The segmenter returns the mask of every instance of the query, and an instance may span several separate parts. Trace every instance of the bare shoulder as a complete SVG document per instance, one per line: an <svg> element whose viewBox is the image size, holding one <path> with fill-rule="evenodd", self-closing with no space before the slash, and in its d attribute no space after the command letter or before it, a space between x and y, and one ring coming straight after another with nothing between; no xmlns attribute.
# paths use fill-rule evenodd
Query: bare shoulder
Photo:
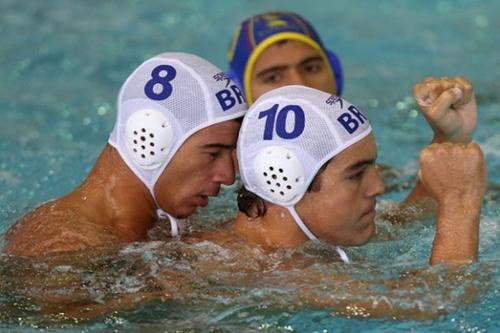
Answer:
<svg viewBox="0 0 500 333"><path fill-rule="evenodd" d="M2 252L23 256L43 256L51 253L67 251L75 251L118 243L118 239L111 233L100 225L88 221L73 210L69 208L60 208L52 201L41 206L30 212L14 224L6 233L6 245Z"/></svg>

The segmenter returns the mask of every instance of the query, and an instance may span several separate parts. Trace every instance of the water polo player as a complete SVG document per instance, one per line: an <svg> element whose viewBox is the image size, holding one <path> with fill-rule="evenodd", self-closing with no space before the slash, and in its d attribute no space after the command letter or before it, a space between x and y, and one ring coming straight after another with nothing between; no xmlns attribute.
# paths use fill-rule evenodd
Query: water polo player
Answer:
<svg viewBox="0 0 500 333"><path fill-rule="evenodd" d="M237 119L242 117L247 108L243 97L237 86L219 69L200 57L182 53L164 53L147 60L132 73L122 86L118 99L117 119L108 143L98 158L90 174L77 189L63 197L44 204L28 213L7 232L5 252L25 256L38 256L53 252L80 250L119 243L146 240L147 233L159 218L170 220L172 233L177 234L176 219L190 216L199 207L207 205L209 197L216 196L219 192L221 184L232 184L235 178L232 154L235 147L240 123Z"/></svg>

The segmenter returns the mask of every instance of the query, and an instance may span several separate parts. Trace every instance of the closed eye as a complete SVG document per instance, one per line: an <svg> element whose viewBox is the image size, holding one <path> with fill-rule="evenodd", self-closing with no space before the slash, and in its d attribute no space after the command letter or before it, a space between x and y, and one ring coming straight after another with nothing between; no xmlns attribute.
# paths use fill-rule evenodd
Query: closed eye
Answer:
<svg viewBox="0 0 500 333"><path fill-rule="evenodd" d="M215 159L216 158L220 155L221 151L219 150L215 151L208 151L206 152L210 157Z"/></svg>
<svg viewBox="0 0 500 333"><path fill-rule="evenodd" d="M206 144L202 149L203 153L204 153L212 159L214 159L218 158L222 155L227 152L230 155L233 150L236 149L234 145L223 144L217 143L214 143L210 144Z"/></svg>
<svg viewBox="0 0 500 333"><path fill-rule="evenodd" d="M357 180L361 179L366 169L367 168L362 168L362 169L356 172L355 172L348 177L349 179L353 180Z"/></svg>
<svg viewBox="0 0 500 333"><path fill-rule="evenodd" d="M366 161L361 161L353 165L346 170L347 171L347 175L350 180L360 180L363 176L368 168L373 166L376 167L375 160L364 160Z"/></svg>

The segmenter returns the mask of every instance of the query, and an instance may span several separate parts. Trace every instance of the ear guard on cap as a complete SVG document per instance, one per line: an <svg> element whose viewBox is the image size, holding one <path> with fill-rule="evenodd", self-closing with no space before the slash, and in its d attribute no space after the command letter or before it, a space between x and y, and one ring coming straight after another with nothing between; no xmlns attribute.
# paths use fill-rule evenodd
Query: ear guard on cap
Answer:
<svg viewBox="0 0 500 333"><path fill-rule="evenodd" d="M161 106L154 102L136 97L121 104L121 116L123 120L122 140L123 144L124 143L122 147L125 161L133 164L136 168L144 170L145 173L136 174L149 186L152 178L158 177L161 172L158 168L162 168L170 157L173 150L178 146L179 126L178 122L170 112Z"/></svg>
<svg viewBox="0 0 500 333"><path fill-rule="evenodd" d="M280 146L271 146L263 149L257 154L254 160L255 175L259 185L269 198L271 198L274 202L286 205L294 202L301 198L305 190L306 185L305 180L304 169L300 160L296 154L291 150Z"/></svg>
<svg viewBox="0 0 500 333"><path fill-rule="evenodd" d="M134 161L141 167L145 169L155 169L165 162L173 145L174 131L170 121L160 112L154 109L146 108L137 111L128 118L126 125L126 139L128 152Z"/></svg>
<svg viewBox="0 0 500 333"><path fill-rule="evenodd" d="M235 72L231 66L226 72L226 74L232 81L236 83L236 84L240 89L243 93L244 89L244 88L238 76Z"/></svg>
<svg viewBox="0 0 500 333"><path fill-rule="evenodd" d="M337 96L341 96L343 89L344 83L343 76L343 72L341 63L339 59L334 52L328 49L326 49L326 54L329 61L332 69L334 73L334 76L337 89Z"/></svg>

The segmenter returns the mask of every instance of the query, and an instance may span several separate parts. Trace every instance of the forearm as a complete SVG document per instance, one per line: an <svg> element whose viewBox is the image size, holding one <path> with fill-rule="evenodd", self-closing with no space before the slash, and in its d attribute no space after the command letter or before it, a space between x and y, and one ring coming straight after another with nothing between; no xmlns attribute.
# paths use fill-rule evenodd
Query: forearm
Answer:
<svg viewBox="0 0 500 333"><path fill-rule="evenodd" d="M454 266L444 266L438 269L419 269L404 273L399 279L378 279L356 280L340 282L331 278L320 284L308 286L300 289L298 296L302 304L322 308L326 308L336 314L351 316L362 317L421 320L435 319L445 314L451 313L460 307L467 306L478 301L481 292L490 287L488 268L472 269L468 266L452 265Z"/></svg>
<svg viewBox="0 0 500 333"><path fill-rule="evenodd" d="M52 304L43 308L43 311L45 315L57 316L59 321L63 320L74 321L89 320L115 313L122 313L134 309L151 301L165 301L171 299L171 294L160 292L138 292L140 293L124 294L108 299L103 303L95 302L66 304L62 306L56 306L56 304Z"/></svg>
<svg viewBox="0 0 500 333"><path fill-rule="evenodd" d="M367 293L362 297L355 295L340 297L330 296L324 289L321 293L314 294L302 291L300 295L303 303L311 307L328 308L333 314L351 317L370 318L386 318L402 320L430 320L435 319L447 313L445 309L440 307L435 304L430 304L424 308L422 305L423 302L421 296L402 298L400 296L388 294L384 295L378 295Z"/></svg>
<svg viewBox="0 0 500 333"><path fill-rule="evenodd" d="M469 263L477 261L477 257L479 237L480 204L465 199L462 201L451 200L447 203L439 204L436 228L436 234L434 239L430 261L431 265L442 263L453 264L460 264Z"/></svg>
<svg viewBox="0 0 500 333"><path fill-rule="evenodd" d="M410 193L402 203L403 204L407 204L415 202L425 198L431 198L431 194L427 190L419 178L417 176L417 181L415 186ZM456 137L452 137L435 133L431 144L447 142L456 143L468 144L472 141L470 135L466 134L462 134Z"/></svg>

